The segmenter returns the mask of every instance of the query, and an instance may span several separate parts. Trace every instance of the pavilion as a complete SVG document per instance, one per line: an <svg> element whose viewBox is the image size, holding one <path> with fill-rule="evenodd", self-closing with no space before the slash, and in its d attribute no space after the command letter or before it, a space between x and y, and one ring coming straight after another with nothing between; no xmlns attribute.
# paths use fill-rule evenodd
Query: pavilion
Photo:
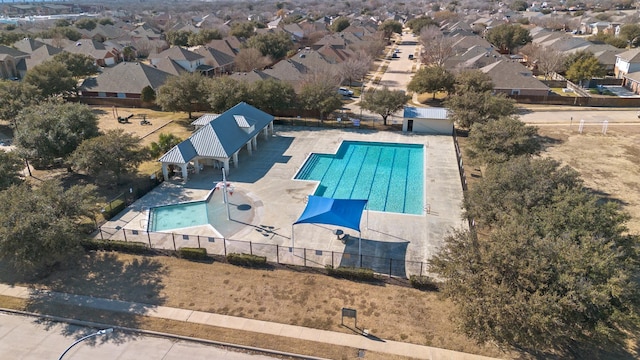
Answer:
<svg viewBox="0 0 640 360"><path fill-rule="evenodd" d="M262 131L266 139L274 133L273 124L274 117L244 102L241 102L220 115L206 114L194 122L199 125L203 122L199 119L212 119L204 125L200 126L190 137L174 147L162 156L159 160L162 164L162 171L165 179L169 179L169 165L175 165L181 168L183 181L187 181L190 168L197 174L205 166L218 167L222 166L228 174L230 162L234 163L234 167L238 167L238 154L245 145L250 156L253 150L257 150L257 139Z"/></svg>

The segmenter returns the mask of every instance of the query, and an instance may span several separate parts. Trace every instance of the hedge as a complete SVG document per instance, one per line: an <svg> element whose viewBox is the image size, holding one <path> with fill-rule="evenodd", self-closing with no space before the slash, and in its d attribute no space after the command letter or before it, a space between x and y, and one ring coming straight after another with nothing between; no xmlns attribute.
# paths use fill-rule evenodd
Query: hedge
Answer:
<svg viewBox="0 0 640 360"><path fill-rule="evenodd" d="M199 248L183 247L179 249L179 254L181 258L193 260L207 260L208 258L206 248Z"/></svg>
<svg viewBox="0 0 640 360"><path fill-rule="evenodd" d="M409 281L412 287L420 290L431 291L438 291L439 287L438 282L432 278L427 276L421 276L411 275Z"/></svg>
<svg viewBox="0 0 640 360"><path fill-rule="evenodd" d="M260 256L241 253L230 253L225 257L230 264L248 267L265 267L267 264L265 256Z"/></svg>
<svg viewBox="0 0 640 360"><path fill-rule="evenodd" d="M87 251L96 250L112 251L116 251L135 254L146 254L154 252L148 248L146 244L138 242L130 242L111 240L84 240L82 243L83 248Z"/></svg>
<svg viewBox="0 0 640 360"><path fill-rule="evenodd" d="M106 219L104 220L109 220L123 210L126 206L125 202L121 199L116 199L109 204L111 204L107 209L106 207L103 213L103 217Z"/></svg>
<svg viewBox="0 0 640 360"><path fill-rule="evenodd" d="M345 267L339 266L341 267L334 268L328 264L325 268L329 275L342 278L353 280L370 281L375 280L375 275L373 270L368 268Z"/></svg>

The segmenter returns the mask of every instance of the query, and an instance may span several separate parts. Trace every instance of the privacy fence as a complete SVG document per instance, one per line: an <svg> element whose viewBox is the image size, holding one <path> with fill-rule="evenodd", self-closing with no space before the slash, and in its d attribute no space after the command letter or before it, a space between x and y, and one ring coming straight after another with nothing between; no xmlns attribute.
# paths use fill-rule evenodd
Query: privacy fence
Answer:
<svg viewBox="0 0 640 360"><path fill-rule="evenodd" d="M100 226L98 238L105 240L114 240L143 243L153 249L178 251L182 247L199 248L205 248L209 255L225 256L231 253L243 253L266 257L269 262L280 264L308 267L342 266L361 267L373 269L377 273L389 276L407 278L411 275L427 275L427 264L422 261L414 261L406 259L397 259L372 255L295 247L282 245L197 235L157 232L150 232ZM348 241L357 243L358 239L351 236Z"/></svg>

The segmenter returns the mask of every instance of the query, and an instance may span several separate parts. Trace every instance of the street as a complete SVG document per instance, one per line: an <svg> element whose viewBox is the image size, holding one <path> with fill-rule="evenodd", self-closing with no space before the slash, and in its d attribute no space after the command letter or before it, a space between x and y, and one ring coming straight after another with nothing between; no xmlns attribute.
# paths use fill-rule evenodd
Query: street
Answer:
<svg viewBox="0 0 640 360"><path fill-rule="evenodd" d="M250 360L266 360L275 358L232 351L222 348L198 343L151 336L145 336L116 330L110 334L95 336L79 343L64 355L63 359L68 360L90 359L94 360L109 359L164 360L203 359ZM39 322L37 318L0 312L0 359L23 359L27 360L58 359L68 347L81 337L94 333L98 330L61 323L49 322Z"/></svg>

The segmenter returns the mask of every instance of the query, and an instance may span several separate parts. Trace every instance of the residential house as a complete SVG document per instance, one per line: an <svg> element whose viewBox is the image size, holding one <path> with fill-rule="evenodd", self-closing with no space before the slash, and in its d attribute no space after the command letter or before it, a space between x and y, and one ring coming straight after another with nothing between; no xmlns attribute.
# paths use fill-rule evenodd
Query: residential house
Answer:
<svg viewBox="0 0 640 360"><path fill-rule="evenodd" d="M106 68L103 72L96 76L85 79L81 86L81 94L83 98L108 98L131 99L140 99L141 95L143 89L148 86L157 91L157 89L167 81L172 75L156 68L152 66L136 62L122 62L110 68Z"/></svg>
<svg viewBox="0 0 640 360"><path fill-rule="evenodd" d="M15 49L10 47L0 45L0 79L16 79L25 76L18 71L19 63L24 62L30 56L29 54Z"/></svg>
<svg viewBox="0 0 640 360"><path fill-rule="evenodd" d="M50 59L55 55L63 51L62 49L45 44L39 47L31 53L29 58L26 59L26 70L32 69L34 67Z"/></svg>
<svg viewBox="0 0 640 360"><path fill-rule="evenodd" d="M93 58L97 66L103 67L115 65L119 61L121 56L115 49L106 47L103 43L90 39L80 39L74 43L65 47L64 50L71 53L81 54L89 56Z"/></svg>
<svg viewBox="0 0 640 360"><path fill-rule="evenodd" d="M619 54L618 53L615 68L615 77L624 79L622 84L635 93L640 95L640 49L632 49Z"/></svg>
<svg viewBox="0 0 640 360"><path fill-rule="evenodd" d="M177 63L175 61L168 58L163 58L158 61L155 65L151 65L156 68L172 75L179 76L183 74L188 72Z"/></svg>
<svg viewBox="0 0 640 360"><path fill-rule="evenodd" d="M45 44L44 42L30 38L25 38L23 39L18 41L13 44L12 46L18 50L29 54L33 53L34 51Z"/></svg>
<svg viewBox="0 0 640 360"><path fill-rule="evenodd" d="M490 77L494 86L494 92L499 93L503 93L507 95L519 95L542 96L548 95L550 89L543 83L534 77L531 71L521 64L517 62L504 59L479 69Z"/></svg>
<svg viewBox="0 0 640 360"><path fill-rule="evenodd" d="M204 64L205 64L213 68L211 75L219 75L231 73L233 70L234 65L235 57L217 49L204 46L198 46L192 51L204 57Z"/></svg>
<svg viewBox="0 0 640 360"><path fill-rule="evenodd" d="M158 54L150 56L151 65L157 64L162 58L169 58L177 63L187 71L192 73L198 71L206 75L213 71L212 67L205 64L203 56L197 53L188 50L179 46L172 46L172 47Z"/></svg>

